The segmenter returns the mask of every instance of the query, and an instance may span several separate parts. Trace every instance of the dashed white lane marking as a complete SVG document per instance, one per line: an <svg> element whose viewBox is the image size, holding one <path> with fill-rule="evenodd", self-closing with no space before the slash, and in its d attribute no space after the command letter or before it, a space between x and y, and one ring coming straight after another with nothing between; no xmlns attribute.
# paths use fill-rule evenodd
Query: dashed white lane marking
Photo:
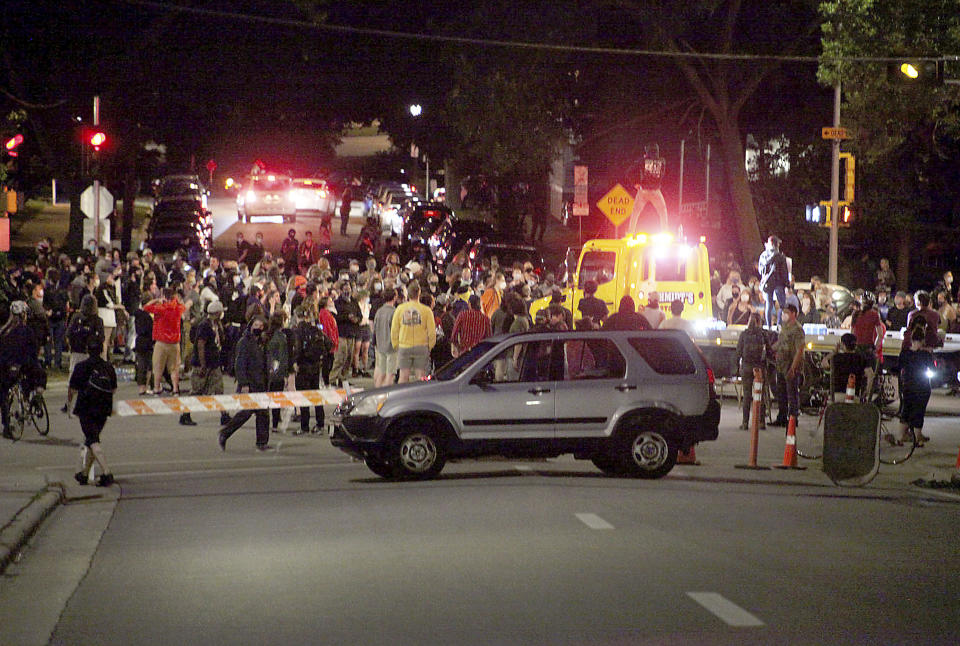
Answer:
<svg viewBox="0 0 960 646"><path fill-rule="evenodd" d="M712 592L687 592L687 595L727 624L736 627L748 627L763 626L764 622L719 594Z"/></svg>
<svg viewBox="0 0 960 646"><path fill-rule="evenodd" d="M533 471L533 467L532 467L528 465L515 465L515 469L519 471L525 472L529 472Z"/></svg>
<svg viewBox="0 0 960 646"><path fill-rule="evenodd" d="M575 516L582 522L590 528L596 530L610 530L614 529L614 526L593 513L576 513Z"/></svg>

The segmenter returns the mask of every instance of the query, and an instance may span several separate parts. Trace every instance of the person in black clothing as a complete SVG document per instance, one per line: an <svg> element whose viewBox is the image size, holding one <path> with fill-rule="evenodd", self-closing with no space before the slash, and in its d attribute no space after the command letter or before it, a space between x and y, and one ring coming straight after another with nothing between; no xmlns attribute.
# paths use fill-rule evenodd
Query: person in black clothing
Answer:
<svg viewBox="0 0 960 646"><path fill-rule="evenodd" d="M248 328L239 341L236 348L235 375L239 393L266 392L267 376L265 353L262 341L262 337L266 324L266 319L258 315L253 318ZM239 412L225 425L219 430L218 441L221 450L225 450L226 442L251 416L256 415L256 447L260 452L269 449L269 412L265 409L250 410L245 408Z"/></svg>
<svg viewBox="0 0 960 646"><path fill-rule="evenodd" d="M296 311L299 322L294 329L295 386L297 390L316 390L319 386L321 369L325 357L331 353L332 344L318 327L313 309L307 306L302 306ZM322 433L325 421L323 405L316 405L314 409L316 421L313 433ZM309 432L309 407L300 407L300 435Z"/></svg>
<svg viewBox="0 0 960 646"><path fill-rule="evenodd" d="M333 384L351 378L353 349L356 341L360 336L360 323L362 319L362 313L358 303L351 295L351 286L349 282L345 281L341 284L339 297L335 302L336 313L335 317L339 334L339 340L330 377Z"/></svg>
<svg viewBox="0 0 960 646"><path fill-rule="evenodd" d="M620 301L618 311L607 318L602 327L603 330L648 330L652 329L649 322L643 315L636 312L635 304L631 296L625 294Z"/></svg>
<svg viewBox="0 0 960 646"><path fill-rule="evenodd" d="M152 373L152 359L154 347L154 341L152 337L153 327L153 317L141 308L134 310L134 324L136 335L134 351L135 355L135 379L138 386L139 395L152 394L152 387L148 387L153 381L150 377Z"/></svg>
<svg viewBox="0 0 960 646"><path fill-rule="evenodd" d="M906 307L906 293L902 291L898 291L894 297L894 306L888 309L885 324L889 331L900 331L906 328L909 315L911 310Z"/></svg>
<svg viewBox="0 0 960 646"><path fill-rule="evenodd" d="M883 438L893 446L908 441L908 428L914 431L916 446L923 446L930 438L922 434L926 409L931 395L931 377L937 369L933 353L924 346L924 338L927 332L928 322L920 316L913 318L910 327L910 344L905 343L899 356L899 382L901 390L900 437L896 438L890 433Z"/></svg>
<svg viewBox="0 0 960 646"><path fill-rule="evenodd" d="M194 367L191 376L193 395L222 395L224 390L222 367L222 350L225 334L221 321L224 309L222 304L218 299L207 304L206 316L192 331L194 343L194 351L190 361ZM180 425L195 425L189 413L181 414ZM225 411L221 411L220 422L221 426L228 424L231 418Z"/></svg>
<svg viewBox="0 0 960 646"><path fill-rule="evenodd" d="M45 359L46 368L55 365L58 370L63 370L62 356L65 345L65 338L69 300L67 290L59 288L60 274L57 269L51 267L47 272L43 300L43 307L51 312L48 318L50 327L51 339Z"/></svg>
<svg viewBox="0 0 960 646"><path fill-rule="evenodd" d="M751 313L747 327L738 339L737 350L737 361L740 367L743 413L740 430L748 430L749 420L752 404L752 397L754 378L754 368L760 368L766 375L766 364L769 358L773 356L771 343L768 333L763 328L761 315L757 313ZM765 404L761 401L759 428L765 429Z"/></svg>
<svg viewBox="0 0 960 646"><path fill-rule="evenodd" d="M583 317L587 317L591 318L595 328L599 328L608 315L608 311L606 303L595 296L598 286L597 282L593 280L587 280L584 285L584 295L581 299L578 305L578 309Z"/></svg>
<svg viewBox="0 0 960 646"><path fill-rule="evenodd" d="M770 235L766 243L764 252L758 258L758 270L760 277L760 286L766 296L765 305L765 320L767 327L772 327L775 311L774 296L781 310L782 319L782 310L786 303L785 290L789 281L789 275L786 257L780 250L781 239L775 235Z"/></svg>
<svg viewBox="0 0 960 646"><path fill-rule="evenodd" d="M347 233L347 227L350 213L351 203L353 199L353 191L351 186L347 185L344 189L341 196L340 217L340 234L344 237Z"/></svg>
<svg viewBox="0 0 960 646"><path fill-rule="evenodd" d="M100 435L113 409L113 394L117 387L116 373L112 365L101 357L99 353L102 343L98 338L90 337L87 350L89 357L77 364L70 378L68 392L72 395L76 395L76 403L73 412L79 419L84 438L84 444L81 450L81 470L75 474L75 479L82 485L88 484L90 471L95 461L99 466L101 473L96 486L110 486L115 480L106 463L100 441Z"/></svg>
<svg viewBox="0 0 960 646"><path fill-rule="evenodd" d="M862 393L866 382L865 371L873 365L873 361L862 353L857 351L856 336L850 332L842 335L836 351L829 359L831 375L831 393L845 393L850 374L856 378L856 389L858 393Z"/></svg>
<svg viewBox="0 0 960 646"><path fill-rule="evenodd" d="M27 371L38 367L38 357L39 347L34 333L27 324L28 306L26 302L17 300L10 304L9 319L0 330L0 413L2 413L2 437L13 439L9 429L10 414L8 393L19 377Z"/></svg>

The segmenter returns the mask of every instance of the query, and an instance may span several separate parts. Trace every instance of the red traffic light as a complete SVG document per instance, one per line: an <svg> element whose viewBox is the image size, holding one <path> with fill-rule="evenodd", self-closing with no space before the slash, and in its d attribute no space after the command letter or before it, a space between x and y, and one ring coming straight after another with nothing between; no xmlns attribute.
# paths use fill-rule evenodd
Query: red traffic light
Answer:
<svg viewBox="0 0 960 646"><path fill-rule="evenodd" d="M5 142L5 148L8 153L12 156L17 156L16 148L24 141L23 135L18 133L14 136Z"/></svg>
<svg viewBox="0 0 960 646"><path fill-rule="evenodd" d="M102 131L98 131L91 134L89 141L94 150L99 150L100 146L104 144L106 140L106 135Z"/></svg>

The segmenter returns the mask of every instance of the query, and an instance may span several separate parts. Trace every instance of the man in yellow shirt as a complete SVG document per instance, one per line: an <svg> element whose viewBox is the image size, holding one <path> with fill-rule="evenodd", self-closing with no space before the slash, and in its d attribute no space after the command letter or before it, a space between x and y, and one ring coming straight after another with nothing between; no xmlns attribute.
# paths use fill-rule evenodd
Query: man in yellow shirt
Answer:
<svg viewBox="0 0 960 646"><path fill-rule="evenodd" d="M396 308L391 323L391 339L393 347L398 349L397 359L399 371L398 383L409 382L412 371L416 380L421 380L428 370L430 358L430 351L436 343L436 325L432 310L419 302L420 286L418 282L412 280L407 287L408 300Z"/></svg>

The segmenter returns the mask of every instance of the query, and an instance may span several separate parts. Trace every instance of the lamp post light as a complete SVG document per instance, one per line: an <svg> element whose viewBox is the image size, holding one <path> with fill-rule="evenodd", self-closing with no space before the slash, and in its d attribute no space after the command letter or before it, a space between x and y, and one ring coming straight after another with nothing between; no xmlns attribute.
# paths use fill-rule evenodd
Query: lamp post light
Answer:
<svg viewBox="0 0 960 646"><path fill-rule="evenodd" d="M424 194L428 202L430 199L430 173L429 158L426 152L424 152L425 170L425 185ZM413 104L409 106L409 111L412 117L416 118L420 116L423 110L421 104Z"/></svg>

